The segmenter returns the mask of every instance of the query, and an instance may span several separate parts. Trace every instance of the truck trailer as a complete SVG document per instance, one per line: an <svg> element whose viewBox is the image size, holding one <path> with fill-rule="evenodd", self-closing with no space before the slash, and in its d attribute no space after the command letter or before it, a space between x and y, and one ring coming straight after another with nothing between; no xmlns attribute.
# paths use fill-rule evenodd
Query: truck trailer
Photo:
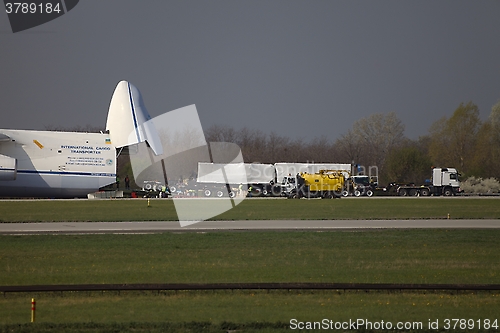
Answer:
<svg viewBox="0 0 500 333"><path fill-rule="evenodd" d="M284 163L268 164L254 163L222 164L199 162L197 180L198 187L203 189L204 196L215 196L220 197L228 195L233 197L242 184L247 191L249 196L284 197L288 197L293 190L297 188L297 176L302 173L313 174L317 173L321 170L337 171L341 170L345 178L349 178L351 165L338 163L334 164L310 163Z"/></svg>
<svg viewBox="0 0 500 333"><path fill-rule="evenodd" d="M453 196L463 192L460 188L459 174L455 168L434 168L432 175L432 182L425 183L424 185L418 185L411 183L391 183L385 188L377 188L376 195L388 195L411 196Z"/></svg>

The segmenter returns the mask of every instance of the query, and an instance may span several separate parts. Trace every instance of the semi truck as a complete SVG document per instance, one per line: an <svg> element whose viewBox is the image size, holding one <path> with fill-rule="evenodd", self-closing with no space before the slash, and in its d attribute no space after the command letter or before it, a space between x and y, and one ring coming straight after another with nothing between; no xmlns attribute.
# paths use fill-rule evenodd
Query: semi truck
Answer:
<svg viewBox="0 0 500 333"><path fill-rule="evenodd" d="M411 196L453 196L463 192L460 188L459 174L455 168L434 168L433 170L431 182L427 182L423 185L417 185L413 183L392 183L384 188L377 188L376 195L388 195Z"/></svg>
<svg viewBox="0 0 500 333"><path fill-rule="evenodd" d="M233 196L237 193L242 192L242 182L249 196L300 197L334 197L354 195L354 197L380 195L417 196L451 196L461 193L459 178L459 174L455 168L434 168L432 174L432 180L420 185L412 183L391 183L386 187L378 187L377 176L373 177L366 175L351 175L351 164L286 163L266 164L257 163L231 164L226 165L210 163L198 163L198 189L202 188L205 196ZM227 179L221 178L220 172L223 168ZM342 183L341 190L338 183ZM241 175L245 169L245 175Z"/></svg>
<svg viewBox="0 0 500 333"><path fill-rule="evenodd" d="M236 189L240 188L243 182L243 187L248 190L248 196L285 197L289 196L292 191L297 188L297 175L303 173L313 174L323 170L330 170L335 171L342 170L345 174L345 178L349 177L351 165L347 164L293 163L282 163L270 164L254 163L224 164L208 163L200 162L198 165L198 172L197 181L198 187L204 189L204 196L216 196L221 197L227 194L235 196ZM230 189L226 191L226 183ZM222 169L225 176L222 176Z"/></svg>

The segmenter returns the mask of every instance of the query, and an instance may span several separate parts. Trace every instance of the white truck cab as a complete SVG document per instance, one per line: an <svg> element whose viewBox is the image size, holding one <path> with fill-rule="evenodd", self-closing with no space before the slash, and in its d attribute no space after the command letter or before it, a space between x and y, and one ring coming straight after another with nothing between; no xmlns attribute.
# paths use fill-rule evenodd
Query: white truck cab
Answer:
<svg viewBox="0 0 500 333"><path fill-rule="evenodd" d="M441 189L441 193L446 196L453 195L461 192L459 178L459 174L455 168L433 168L433 175L432 179L433 183L433 187L436 189Z"/></svg>

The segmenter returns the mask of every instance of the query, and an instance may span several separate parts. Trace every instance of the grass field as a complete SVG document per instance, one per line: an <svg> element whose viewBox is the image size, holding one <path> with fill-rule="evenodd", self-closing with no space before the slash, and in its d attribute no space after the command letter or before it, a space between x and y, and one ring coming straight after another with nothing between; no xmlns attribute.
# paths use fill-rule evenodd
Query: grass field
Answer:
<svg viewBox="0 0 500 333"><path fill-rule="evenodd" d="M448 283L500 283L500 230L384 230L386 231L172 233L141 235L56 235L0 236L0 285L112 283L267 282ZM478 320L500 318L500 293L490 292L437 292L287 291L193 291L189 292L19 293L0 295L0 332L224 332L231 330L246 332L288 332L291 318L303 321L317 321L325 318L337 321L362 318L374 321L420 321L427 325L428 319L463 318ZM445 218L449 212L452 218L500 218L500 201L496 199L440 198L420 198L388 199L370 198L333 200L246 200L234 209L221 215L217 219L338 219ZM153 200L149 209L145 200L0 201L0 218L1 222L176 220L172 200ZM37 325L20 325L28 322L31 297L37 297Z"/></svg>
<svg viewBox="0 0 500 333"><path fill-rule="evenodd" d="M58 235L0 236L0 285L115 283L268 282L445 283L500 283L500 230L391 230L363 232L255 232L173 233L138 235Z"/></svg>
<svg viewBox="0 0 500 333"><path fill-rule="evenodd" d="M500 219L500 198L430 198L354 198L335 200L263 200L253 199L245 200L234 208L212 219L226 220L307 219L421 219L446 218L449 213L452 218L464 219L471 218L482 218ZM147 201L139 199L131 200L45 200L23 201L0 201L0 222L33 222L64 221L176 221L177 217L172 200L159 199L151 201L151 206L147 207Z"/></svg>
<svg viewBox="0 0 500 333"><path fill-rule="evenodd" d="M90 283L246 282L352 282L397 283L500 283L500 230L390 230L359 232L267 232L237 233L173 233L142 235L66 235L0 236L0 285ZM209 323L207 327L216 331L227 321L239 327L245 323L269 323L263 331L280 331L276 327L293 319L312 321L327 318L338 321L359 318L390 321L424 321L449 317L481 319L492 318L500 314L500 293L405 292L281 291L218 291L214 292L138 292L6 294L0 301L0 322L5 325L29 321L29 302L32 296L37 298L39 323L53 322L59 325L96 322L104 324L96 331L112 331L112 323L143 322L144 331L155 331L154 323L176 323L180 325L172 331L186 332L184 325L192 321ZM88 331L63 326L65 331ZM207 331L196 327L193 331Z"/></svg>
<svg viewBox="0 0 500 333"><path fill-rule="evenodd" d="M482 292L477 294L467 293L446 293L398 292L394 293L380 292L294 291L290 292L282 291L243 291L207 292L151 293L106 293L102 294L94 293L78 295L66 293L62 296L55 294L34 295L37 300L37 323L101 323L105 324L121 322L175 323L204 322L217 325L227 322L242 324L251 322L256 323L289 323L292 318L302 321L320 321L325 318L337 321L355 320L361 318L373 321L417 321L427 323L429 319L439 319L442 323L445 318L490 319L498 317L500 306L500 294ZM10 295L0 300L0 313L3 324L26 323L31 318L29 309L31 298Z"/></svg>

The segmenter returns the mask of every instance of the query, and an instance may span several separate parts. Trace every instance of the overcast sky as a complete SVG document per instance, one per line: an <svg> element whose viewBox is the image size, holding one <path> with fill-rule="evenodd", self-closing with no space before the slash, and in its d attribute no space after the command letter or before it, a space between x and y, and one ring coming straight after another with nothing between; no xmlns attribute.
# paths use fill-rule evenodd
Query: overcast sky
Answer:
<svg viewBox="0 0 500 333"><path fill-rule="evenodd" d="M0 91L1 113L0 128L44 129L48 126L72 127L88 125L105 127L108 106L116 84L126 79L138 87L152 116L195 103L204 128L216 124L250 128L306 140L321 136L335 140L357 120L374 113L395 112L406 126L406 135L413 139L427 133L431 124L443 116L450 116L460 103L471 101L479 106L482 119L487 119L493 105L500 100L500 1L326 1L264 0L193 1L83 0L72 10L56 20L23 32L12 33L6 13L0 12Z"/></svg>

